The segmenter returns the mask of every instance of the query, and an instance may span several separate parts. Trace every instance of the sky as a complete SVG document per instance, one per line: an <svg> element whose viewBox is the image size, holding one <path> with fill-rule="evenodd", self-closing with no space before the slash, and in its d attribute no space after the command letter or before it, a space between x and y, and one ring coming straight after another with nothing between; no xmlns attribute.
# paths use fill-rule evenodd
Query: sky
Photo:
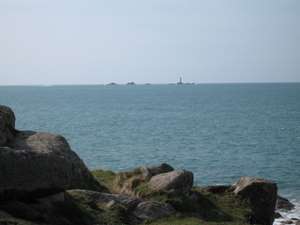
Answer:
<svg viewBox="0 0 300 225"><path fill-rule="evenodd" d="M181 73L185 82L208 83L237 82L300 82L300 0L149 0L145 1L137 0L0 0L0 85L42 85L65 84L99 84L112 82L123 83L134 81L138 83L166 83L177 82Z"/></svg>

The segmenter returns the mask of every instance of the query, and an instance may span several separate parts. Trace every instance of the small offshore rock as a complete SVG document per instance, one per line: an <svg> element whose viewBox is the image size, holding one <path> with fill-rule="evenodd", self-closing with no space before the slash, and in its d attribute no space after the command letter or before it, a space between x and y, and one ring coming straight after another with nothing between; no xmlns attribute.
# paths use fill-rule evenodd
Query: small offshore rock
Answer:
<svg viewBox="0 0 300 225"><path fill-rule="evenodd" d="M283 197L278 195L277 198L276 205L276 209L287 210L287 211L291 210L295 208L295 205L293 204L287 199Z"/></svg>
<svg viewBox="0 0 300 225"><path fill-rule="evenodd" d="M279 212L275 212L274 217L275 219L282 218L282 216Z"/></svg>
<svg viewBox="0 0 300 225"><path fill-rule="evenodd" d="M157 175L152 177L149 182L148 185L152 190L157 191L172 191L184 193L189 192L193 185L193 173L189 171L183 170L177 170L179 171L174 171Z"/></svg>

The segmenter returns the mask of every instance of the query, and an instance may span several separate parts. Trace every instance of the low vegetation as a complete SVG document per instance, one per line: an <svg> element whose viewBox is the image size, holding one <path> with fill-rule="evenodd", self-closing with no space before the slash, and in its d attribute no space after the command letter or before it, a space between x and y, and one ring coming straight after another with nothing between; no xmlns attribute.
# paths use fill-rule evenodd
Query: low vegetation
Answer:
<svg viewBox="0 0 300 225"><path fill-rule="evenodd" d="M154 192L148 187L146 182L138 185L135 189L136 195L145 199L168 203L174 207L179 213L170 217L153 221L145 221L144 224L153 225L219 225L223 224L230 225L240 225L247 224L247 220L251 211L248 205L248 203L237 197L231 192L225 192L218 194L211 193L204 189L195 187L189 196L176 193ZM97 170L92 172L97 180L112 190L116 174L111 171ZM112 225L118 225L117 224L110 224Z"/></svg>
<svg viewBox="0 0 300 225"><path fill-rule="evenodd" d="M110 190L112 190L113 186L113 182L116 176L116 173L110 170L105 170L97 169L99 170L94 170L93 169L92 174L98 182L102 184L107 188Z"/></svg>

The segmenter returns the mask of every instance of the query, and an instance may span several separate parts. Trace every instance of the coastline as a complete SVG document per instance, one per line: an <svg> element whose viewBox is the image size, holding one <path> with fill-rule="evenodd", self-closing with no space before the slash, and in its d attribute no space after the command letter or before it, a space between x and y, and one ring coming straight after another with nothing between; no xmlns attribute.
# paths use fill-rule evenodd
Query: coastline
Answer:
<svg viewBox="0 0 300 225"><path fill-rule="evenodd" d="M9 107L0 106L0 157L2 169L0 175L1 182L0 187L0 224L31 225L47 224L56 225L82 224L119 225L123 224L134 225L143 224L160 225L183 224L196 225L201 224L212 225L216 222L221 222L228 225L238 224L243 225L247 224L272 225L275 217L275 209L278 204L277 185L273 181L254 177L241 177L235 184L203 187L194 184L194 176L191 171L174 168L166 163L151 167L141 166L130 171L118 172L100 170L89 171L83 162L72 149L64 137L59 135L42 132L28 131L20 131L15 128L15 114ZM283 199L282 205L292 205L287 199ZM77 213L77 217L73 217L73 213Z"/></svg>

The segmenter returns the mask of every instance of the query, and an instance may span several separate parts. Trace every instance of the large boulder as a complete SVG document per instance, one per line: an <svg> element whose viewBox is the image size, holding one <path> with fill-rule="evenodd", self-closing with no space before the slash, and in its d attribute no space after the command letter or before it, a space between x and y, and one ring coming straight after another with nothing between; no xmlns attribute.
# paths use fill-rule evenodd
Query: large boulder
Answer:
<svg viewBox="0 0 300 225"><path fill-rule="evenodd" d="M174 191L180 193L184 193L189 192L193 185L193 173L185 170L176 170L178 171L173 171L166 173L159 174L155 176L152 177L148 183L149 188L155 191Z"/></svg>
<svg viewBox="0 0 300 225"><path fill-rule="evenodd" d="M44 133L40 133L29 131L18 131L14 133L14 115L12 111L4 107L1 107L1 113L4 112L0 118L2 126L1 130L6 136L2 139L2 148L0 145L0 199L23 198L28 198L39 197L69 189L91 189L101 191L107 191L99 183L95 181L93 177L81 159L71 149L65 138L59 135Z"/></svg>
<svg viewBox="0 0 300 225"><path fill-rule="evenodd" d="M277 186L274 182L267 180L258 178L250 177L243 177L234 184L234 193L244 199L247 199L249 202L252 210L252 214L250 220L251 224L272 225L274 220L277 195Z"/></svg>
<svg viewBox="0 0 300 225"><path fill-rule="evenodd" d="M14 139L14 136L16 132L15 129L15 116L13 111L8 107L1 105L0 106L0 147L3 146L7 145L6 144Z"/></svg>

